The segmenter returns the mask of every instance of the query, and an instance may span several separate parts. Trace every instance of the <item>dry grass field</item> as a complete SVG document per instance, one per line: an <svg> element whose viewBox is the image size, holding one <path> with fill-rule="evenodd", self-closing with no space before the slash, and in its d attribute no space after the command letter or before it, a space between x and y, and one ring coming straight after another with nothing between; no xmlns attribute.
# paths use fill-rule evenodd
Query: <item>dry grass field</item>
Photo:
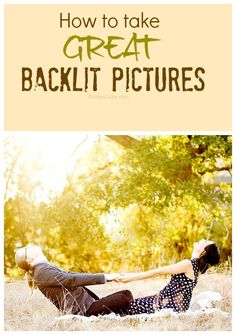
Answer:
<svg viewBox="0 0 236 335"><path fill-rule="evenodd" d="M110 330L172 330L191 330L195 331L214 330L222 331L227 330L231 330L231 275L227 274L207 274L200 277L199 282L193 293L193 298L199 293L205 291L209 291L219 292L223 299L218 303L217 308L209 313L196 312L180 314L176 316L168 312L151 315L121 317L109 316L92 317L88 318L84 317L76 317L70 320L56 319L60 314L56 308L37 290L32 296L25 281L5 282L5 331L45 330L48 331L73 330L99 331ZM121 284L115 283L93 286L93 291L99 296L104 296L123 289L130 289L135 297L139 297L156 293L165 285L168 279L159 279L157 280L151 280L135 282L127 284Z"/></svg>

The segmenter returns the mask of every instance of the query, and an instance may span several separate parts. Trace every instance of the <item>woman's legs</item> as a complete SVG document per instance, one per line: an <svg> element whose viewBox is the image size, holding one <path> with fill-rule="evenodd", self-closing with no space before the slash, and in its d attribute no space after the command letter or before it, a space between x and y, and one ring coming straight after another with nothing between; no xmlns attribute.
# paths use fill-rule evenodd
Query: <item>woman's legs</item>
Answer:
<svg viewBox="0 0 236 335"><path fill-rule="evenodd" d="M144 313L149 314L155 313L156 308L157 296L158 295L154 295L150 296L144 297L134 299L131 301L127 309L125 314L131 315L142 314Z"/></svg>
<svg viewBox="0 0 236 335"><path fill-rule="evenodd" d="M130 303L133 299L132 293L128 290L123 290L107 296L100 299L92 303L92 304L89 308L86 313L86 316L97 315L95 316L100 315L109 314L113 312L117 314L126 314L125 312Z"/></svg>

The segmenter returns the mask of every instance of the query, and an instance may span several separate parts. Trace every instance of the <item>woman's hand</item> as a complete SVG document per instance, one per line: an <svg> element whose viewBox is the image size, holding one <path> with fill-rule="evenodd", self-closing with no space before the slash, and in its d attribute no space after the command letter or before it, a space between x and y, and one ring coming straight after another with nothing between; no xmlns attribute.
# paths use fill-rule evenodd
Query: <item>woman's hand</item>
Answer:
<svg viewBox="0 0 236 335"><path fill-rule="evenodd" d="M122 283L126 283L131 281L135 279L132 279L132 275L134 274L125 273L127 274L119 274L119 275L115 280L115 282Z"/></svg>

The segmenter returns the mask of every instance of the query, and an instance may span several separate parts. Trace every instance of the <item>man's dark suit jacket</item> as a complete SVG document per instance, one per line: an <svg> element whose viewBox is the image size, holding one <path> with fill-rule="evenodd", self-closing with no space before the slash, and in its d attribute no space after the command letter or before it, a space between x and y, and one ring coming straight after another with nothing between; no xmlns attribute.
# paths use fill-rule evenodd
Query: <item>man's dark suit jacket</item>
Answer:
<svg viewBox="0 0 236 335"><path fill-rule="evenodd" d="M106 280L104 274L84 274L73 272L67 272L49 263L38 263L34 268L34 275L35 282L40 291L61 311L65 313L84 315L94 301L99 299L96 295L83 285L89 285L104 284Z"/></svg>

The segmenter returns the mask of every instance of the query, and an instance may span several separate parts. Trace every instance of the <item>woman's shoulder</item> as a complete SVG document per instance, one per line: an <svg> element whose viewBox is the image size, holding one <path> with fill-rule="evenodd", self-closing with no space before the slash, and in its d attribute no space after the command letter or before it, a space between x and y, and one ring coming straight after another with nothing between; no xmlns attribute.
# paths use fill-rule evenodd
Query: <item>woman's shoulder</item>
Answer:
<svg viewBox="0 0 236 335"><path fill-rule="evenodd" d="M185 259L179 262L180 263L181 263L187 267L191 267L192 262L191 261L193 260L189 259Z"/></svg>
<svg viewBox="0 0 236 335"><path fill-rule="evenodd" d="M195 271L195 261L197 260L193 259L188 259L184 260L186 261L186 269L185 274L189 279L194 280L195 276L196 276Z"/></svg>
<svg viewBox="0 0 236 335"><path fill-rule="evenodd" d="M180 261L177 264L177 266L181 269L183 273L185 273L189 271L191 271L192 267L191 260L189 259L184 259Z"/></svg>
<svg viewBox="0 0 236 335"><path fill-rule="evenodd" d="M193 271L193 267L192 260L190 259L184 259L178 263L181 265L183 272L184 273L191 273Z"/></svg>

